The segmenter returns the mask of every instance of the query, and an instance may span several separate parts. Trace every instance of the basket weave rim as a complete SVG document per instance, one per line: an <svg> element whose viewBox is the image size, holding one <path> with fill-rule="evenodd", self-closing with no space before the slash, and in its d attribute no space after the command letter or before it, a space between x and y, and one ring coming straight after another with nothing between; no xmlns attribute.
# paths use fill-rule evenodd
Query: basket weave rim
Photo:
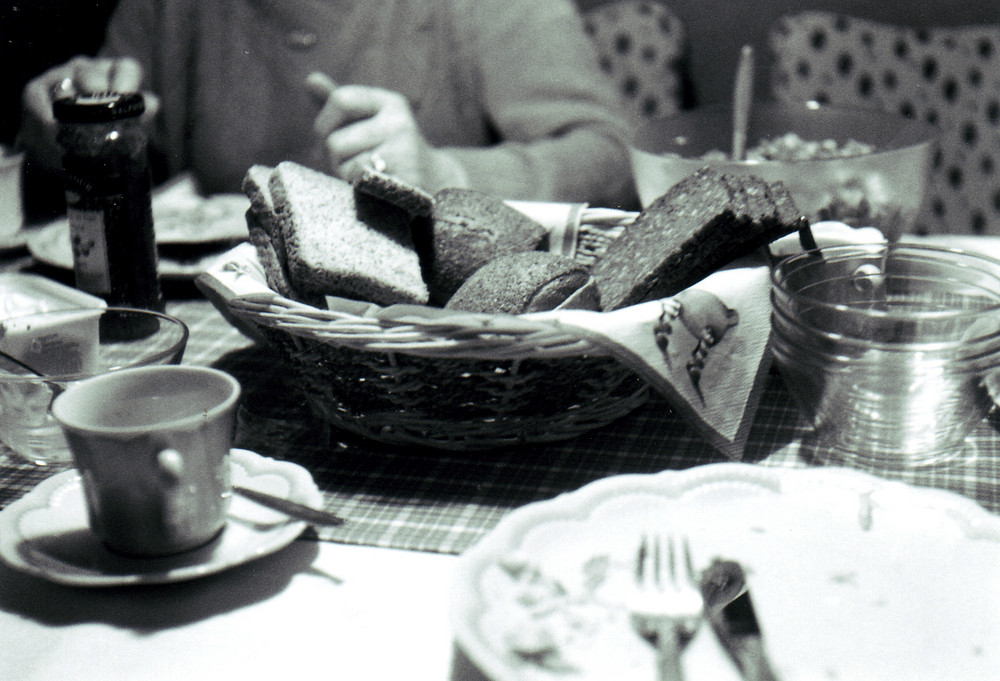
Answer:
<svg viewBox="0 0 1000 681"><path fill-rule="evenodd" d="M446 310L421 305L396 305L383 307L350 301L352 311L343 308L323 309L292 300L273 292L268 294L253 294L235 298L227 302L231 312L254 323L314 341L374 352L400 352L427 357L474 359L546 359L579 356L601 357L609 354L573 329L551 318L535 319L528 315L488 314ZM360 315L356 310L362 304L368 310Z"/></svg>
<svg viewBox="0 0 1000 681"><path fill-rule="evenodd" d="M426 357L497 360L546 359L584 356L605 358L609 353L572 327L561 324L548 313L545 318L533 318L532 314L490 314L451 310L424 305L402 304L386 306L331 296L325 297L329 310L285 297L261 282L265 291L226 298L224 303L230 313L253 324L278 330L305 339L374 352L399 352ZM573 231L574 259L585 264L601 246L615 239L640 213L608 208L594 208L583 204L578 223Z"/></svg>

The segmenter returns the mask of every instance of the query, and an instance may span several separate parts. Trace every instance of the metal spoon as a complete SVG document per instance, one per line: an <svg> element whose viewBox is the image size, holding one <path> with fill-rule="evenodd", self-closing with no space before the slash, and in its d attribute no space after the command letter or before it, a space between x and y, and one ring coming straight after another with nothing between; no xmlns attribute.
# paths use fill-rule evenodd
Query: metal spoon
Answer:
<svg viewBox="0 0 1000 681"><path fill-rule="evenodd" d="M64 391L65 388L57 382L46 379L44 374L21 360L3 351L0 351L0 370L13 375L24 376L34 376L42 379L42 381L52 392L53 399Z"/></svg>
<svg viewBox="0 0 1000 681"><path fill-rule="evenodd" d="M754 64L754 51L752 46L744 45L741 50L736 77L733 100L732 161L745 161L748 128L753 96Z"/></svg>
<svg viewBox="0 0 1000 681"><path fill-rule="evenodd" d="M263 506L280 512L290 517L317 525L336 526L343 524L344 519L332 513L260 491L237 485L233 485L233 492Z"/></svg>

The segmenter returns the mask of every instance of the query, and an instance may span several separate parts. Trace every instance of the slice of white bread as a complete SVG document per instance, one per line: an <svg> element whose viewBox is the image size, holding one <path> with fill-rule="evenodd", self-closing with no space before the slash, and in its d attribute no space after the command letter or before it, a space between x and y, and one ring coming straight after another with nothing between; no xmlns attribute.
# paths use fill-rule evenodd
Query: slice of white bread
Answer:
<svg viewBox="0 0 1000 681"><path fill-rule="evenodd" d="M303 295L332 295L387 305L398 303L427 304L428 292L422 277L420 262L414 247L408 213L355 190L352 184L287 160L277 165L269 180L275 215L281 227L290 284Z"/></svg>

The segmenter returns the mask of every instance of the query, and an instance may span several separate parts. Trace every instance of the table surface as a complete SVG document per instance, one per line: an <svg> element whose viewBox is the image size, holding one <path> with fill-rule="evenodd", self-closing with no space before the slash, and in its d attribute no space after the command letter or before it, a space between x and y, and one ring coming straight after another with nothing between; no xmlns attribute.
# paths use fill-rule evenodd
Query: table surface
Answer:
<svg viewBox="0 0 1000 681"><path fill-rule="evenodd" d="M458 554L491 529L505 513L521 505L571 491L599 478L625 473L649 473L726 460L659 397L611 425L565 442L514 447L488 452L454 452L384 445L330 429L313 415L289 380L279 357L268 348L256 344L232 327L206 300L171 300L167 309L190 325L191 337L183 362L221 367L236 376L244 387L235 444L263 455L298 463L310 470L324 494L327 508L351 519L350 524L318 530L320 539L358 545ZM749 436L744 460L766 466L799 467L823 464L824 450L800 418L778 375L772 373L765 383L756 419ZM987 418L968 440L962 456L949 464L902 471L871 471L887 478L954 491L974 499L990 511L1000 512L1000 435ZM28 464L0 445L0 507L20 496L54 471Z"/></svg>
<svg viewBox="0 0 1000 681"><path fill-rule="evenodd" d="M623 473L648 473L727 461L658 397L611 425L567 442L514 447L490 452L461 453L383 445L330 429L314 417L289 381L278 355L241 334L192 289L190 297L173 298L167 311L185 320L192 332L183 362L220 367L238 377L244 389L235 444L267 456L293 461L309 469L323 493L326 507L349 519L342 527L310 529L306 537L279 553L216 576L178 585L106 590L71 589L47 583L0 565L0 679L104 678L204 678L236 673L234 678L261 679L317 670L329 658L350 678L382 679L406 673L409 678L475 678L477 674L452 645L447 618L449 576L457 555L487 533L511 509L576 489L596 479ZM824 452L792 405L779 376L772 374L766 382L743 460L765 466L792 468L823 465ZM870 471L887 478L949 490L971 498L992 512L1000 512L1000 437L991 416L969 438L962 456L948 465L905 471ZM0 445L0 509L61 468L36 468ZM100 648L109 652L94 668L78 668ZM151 672L148 667L158 660L173 665ZM394 655L383 655L384 641L391 641ZM7 269L20 265L24 259L8 262Z"/></svg>

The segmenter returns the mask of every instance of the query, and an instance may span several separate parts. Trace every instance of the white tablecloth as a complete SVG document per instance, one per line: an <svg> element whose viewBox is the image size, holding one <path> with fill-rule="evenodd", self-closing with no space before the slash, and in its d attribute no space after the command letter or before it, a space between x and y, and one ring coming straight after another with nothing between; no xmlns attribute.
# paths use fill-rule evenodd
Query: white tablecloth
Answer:
<svg viewBox="0 0 1000 681"><path fill-rule="evenodd" d="M451 678L467 678L471 670L452 669L453 646L448 617L449 583L456 557L300 540L282 552L212 577L171 585L117 589L79 589L63 587L23 575L0 563L0 679L23 681L142 681L221 679L237 681L308 679L442 681Z"/></svg>

